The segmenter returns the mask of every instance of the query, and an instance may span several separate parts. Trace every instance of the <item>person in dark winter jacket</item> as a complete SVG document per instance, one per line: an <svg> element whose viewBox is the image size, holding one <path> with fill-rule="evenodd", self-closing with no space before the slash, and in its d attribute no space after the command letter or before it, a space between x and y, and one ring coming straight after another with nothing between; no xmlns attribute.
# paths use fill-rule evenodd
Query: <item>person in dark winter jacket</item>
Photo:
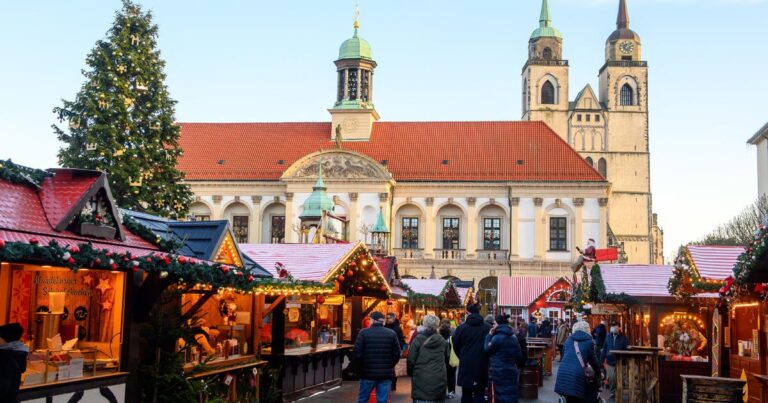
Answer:
<svg viewBox="0 0 768 403"><path fill-rule="evenodd" d="M549 319L545 318L542 322L539 328L538 335L538 337L543 338L551 338L552 334L552 327L550 322Z"/></svg>
<svg viewBox="0 0 768 403"><path fill-rule="evenodd" d="M610 351L617 350L628 350L629 342L626 336L621 332L621 328L619 322L611 322L610 333L606 338L604 346L601 351L599 362L601 363L606 362L606 376L611 394L615 396L616 386L616 356Z"/></svg>
<svg viewBox="0 0 768 403"><path fill-rule="evenodd" d="M566 397L567 403L589 403L596 402L599 390L598 385L600 374L600 366L594 352L594 343L590 334L589 323L580 321L573 325L573 331L565 343L565 353L562 361L559 365L555 387L555 392ZM576 353L577 346L585 366L590 364L595 374L594 382L587 384L584 371Z"/></svg>
<svg viewBox="0 0 768 403"><path fill-rule="evenodd" d="M524 322L519 325L516 331L516 335L521 349L522 355L521 359L517 363L518 368L521 369L524 367L528 359L527 348L527 344L526 337L527 329Z"/></svg>
<svg viewBox="0 0 768 403"><path fill-rule="evenodd" d="M495 319L496 324L485 338L485 351L489 355L490 365L490 382L495 403L518 403L518 374L517 362L523 357L516 333L508 324L508 316L499 314Z"/></svg>
<svg viewBox="0 0 768 403"><path fill-rule="evenodd" d="M394 331L398 338L398 342L401 348L401 351L403 351L407 348L401 325L395 314L396 313L391 312L387 314L385 327ZM393 371L391 390L395 391L397 383L397 377Z"/></svg>
<svg viewBox="0 0 768 403"><path fill-rule="evenodd" d="M443 402L446 396L447 378L447 364L449 357L449 344L437 331L440 319L433 315L426 315L421 322L425 330L419 333L413 342L407 359L408 373L412 375L412 390L411 395L414 403Z"/></svg>
<svg viewBox="0 0 768 403"><path fill-rule="evenodd" d="M607 334L607 329L605 320L601 320L599 325L594 328L592 332L592 336L595 342L596 348L596 353L599 357L603 348Z"/></svg>
<svg viewBox="0 0 768 403"><path fill-rule="evenodd" d="M538 337L538 328L536 322L536 318L532 316L531 316L528 324L527 327L528 332L527 333L527 337L531 337L534 338Z"/></svg>
<svg viewBox="0 0 768 403"><path fill-rule="evenodd" d="M455 396L456 384L456 375L457 367L452 367L447 360L447 387L448 391L447 398L452 400ZM440 324L439 331L440 335L450 344L453 331L450 320L442 320Z"/></svg>
<svg viewBox="0 0 768 403"><path fill-rule="evenodd" d="M377 403L386 403L388 399L394 368L400 358L401 352L399 342L396 333L384 326L384 315L379 312L373 312L370 316L372 324L369 328L361 330L357 338L354 349L355 354L360 370L360 383L358 403L368 402L371 391L376 388Z"/></svg>
<svg viewBox="0 0 768 403"><path fill-rule="evenodd" d="M485 336L489 333L491 326L484 322L483 318L479 313L479 305L474 304L467 307L468 315L464 323L455 330L453 338L453 351L458 355L460 363L458 369L457 384L462 387L462 403L480 403L484 401L484 394L487 383L489 363L484 350Z"/></svg>
<svg viewBox="0 0 768 403"><path fill-rule="evenodd" d="M0 401L15 403L19 401L18 394L21 382L21 376L26 370L27 357L29 350L25 344L19 340L23 333L23 329L19 323L12 323L6 325L0 326Z"/></svg>

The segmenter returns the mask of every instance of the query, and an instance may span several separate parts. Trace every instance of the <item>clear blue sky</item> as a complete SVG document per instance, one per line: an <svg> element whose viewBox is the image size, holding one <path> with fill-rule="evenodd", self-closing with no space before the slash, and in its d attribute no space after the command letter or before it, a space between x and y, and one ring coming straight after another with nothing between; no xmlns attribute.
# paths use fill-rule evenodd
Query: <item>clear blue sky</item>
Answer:
<svg viewBox="0 0 768 403"><path fill-rule="evenodd" d="M631 26L643 38L643 52L650 65L650 133L654 206L666 234L666 256L682 243L699 237L719 223L727 220L757 196L755 151L744 143L768 119L767 38L768 0L629 0ZM181 121L325 121L335 96L335 60L339 44L350 35L355 0L238 1L143 0L139 3L152 10L160 29L159 45L167 62L168 86L178 103L177 118ZM540 0L457 1L361 0L361 36L370 41L378 64L374 101L384 120L516 120L520 118L520 72L525 59L528 36L538 23ZM17 1L5 3L0 18L0 157L41 168L55 166L58 143L50 127L55 120L51 110L63 98L72 99L83 81L80 71L95 41L105 36L120 1L65 1ZM550 0L554 24L564 35L564 54L570 61L571 99L586 82L597 88L597 74L604 57L604 41L614 28L618 0Z"/></svg>

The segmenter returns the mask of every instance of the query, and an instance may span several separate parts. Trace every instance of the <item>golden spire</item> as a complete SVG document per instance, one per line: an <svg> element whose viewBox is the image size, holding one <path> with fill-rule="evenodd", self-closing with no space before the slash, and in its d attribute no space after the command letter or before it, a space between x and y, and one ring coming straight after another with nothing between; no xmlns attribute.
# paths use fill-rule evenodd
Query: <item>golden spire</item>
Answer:
<svg viewBox="0 0 768 403"><path fill-rule="evenodd" d="M355 6L354 20L353 27L356 31L358 29L360 25L359 22L359 14L360 14L358 5Z"/></svg>

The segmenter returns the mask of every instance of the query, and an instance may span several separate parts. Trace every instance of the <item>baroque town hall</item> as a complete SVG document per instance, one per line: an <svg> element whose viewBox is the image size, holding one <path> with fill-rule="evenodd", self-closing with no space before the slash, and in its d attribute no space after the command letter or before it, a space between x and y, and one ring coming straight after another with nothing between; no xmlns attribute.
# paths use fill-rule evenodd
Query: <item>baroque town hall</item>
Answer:
<svg viewBox="0 0 768 403"><path fill-rule="evenodd" d="M552 24L547 0L543 0L539 24L528 41L528 57L522 72L523 115L521 121L399 122L381 120L374 106L375 62L370 44L359 36L356 20L353 36L342 43L335 63L337 86L329 121L309 123L180 123L183 154L179 164L197 198L192 208L192 219L229 219L240 243L305 242L318 238L311 234L318 222L331 216L342 218L342 226L328 226L323 235L371 242L370 230L390 230L388 249L399 258L402 276L435 276L480 281L480 289L493 289L497 275L557 275L570 272L569 264L577 255L576 247L594 238L598 246L623 246L622 256L631 263L661 263L662 236L651 210L648 128L647 65L641 58L641 38L630 29L626 1L620 0L617 26L605 43L605 62L599 71L599 92L588 85L569 101L569 62L563 58L563 37Z"/></svg>

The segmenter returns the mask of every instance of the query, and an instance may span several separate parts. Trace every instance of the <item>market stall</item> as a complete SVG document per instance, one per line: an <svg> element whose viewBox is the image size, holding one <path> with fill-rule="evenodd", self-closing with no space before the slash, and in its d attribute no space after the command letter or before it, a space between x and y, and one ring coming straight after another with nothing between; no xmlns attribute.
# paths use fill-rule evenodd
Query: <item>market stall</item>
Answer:
<svg viewBox="0 0 768 403"><path fill-rule="evenodd" d="M407 292L407 306L404 315L409 317L417 327L425 315L430 314L435 315L439 318L448 320L457 323L464 311L463 302L457 290L453 285L452 280L442 279L401 279L401 287Z"/></svg>
<svg viewBox="0 0 768 403"><path fill-rule="evenodd" d="M498 305L502 312L510 315L512 319L519 323L528 322L532 315L540 321L547 317L551 320L571 317L571 310L566 307L571 298L571 287L569 282L563 278L554 276L528 277L511 277L501 276L499 282Z"/></svg>
<svg viewBox="0 0 768 403"><path fill-rule="evenodd" d="M619 320L631 346L660 348L658 370L661 401L676 401L681 399L682 391L681 374L711 376L712 334L712 317L717 299L715 294L702 294L683 301L670 296L667 286L675 266L647 265L608 265L600 265L597 272L593 271L591 279L593 287L599 289L600 299L592 304L593 319ZM648 349L637 348L642 352Z"/></svg>
<svg viewBox="0 0 768 403"><path fill-rule="evenodd" d="M391 290L375 261L363 243L336 243L332 244L251 244L239 245L243 253L268 270L278 279L294 279L298 281L314 281L334 284L333 292L323 295L312 291L291 293L287 296L267 293L262 301L257 301L257 305L263 305L262 320L257 322L261 353L279 375L276 388L285 400L293 400L335 387L341 383L344 358L349 357L356 335L363 326L363 321L375 307L389 299Z"/></svg>

